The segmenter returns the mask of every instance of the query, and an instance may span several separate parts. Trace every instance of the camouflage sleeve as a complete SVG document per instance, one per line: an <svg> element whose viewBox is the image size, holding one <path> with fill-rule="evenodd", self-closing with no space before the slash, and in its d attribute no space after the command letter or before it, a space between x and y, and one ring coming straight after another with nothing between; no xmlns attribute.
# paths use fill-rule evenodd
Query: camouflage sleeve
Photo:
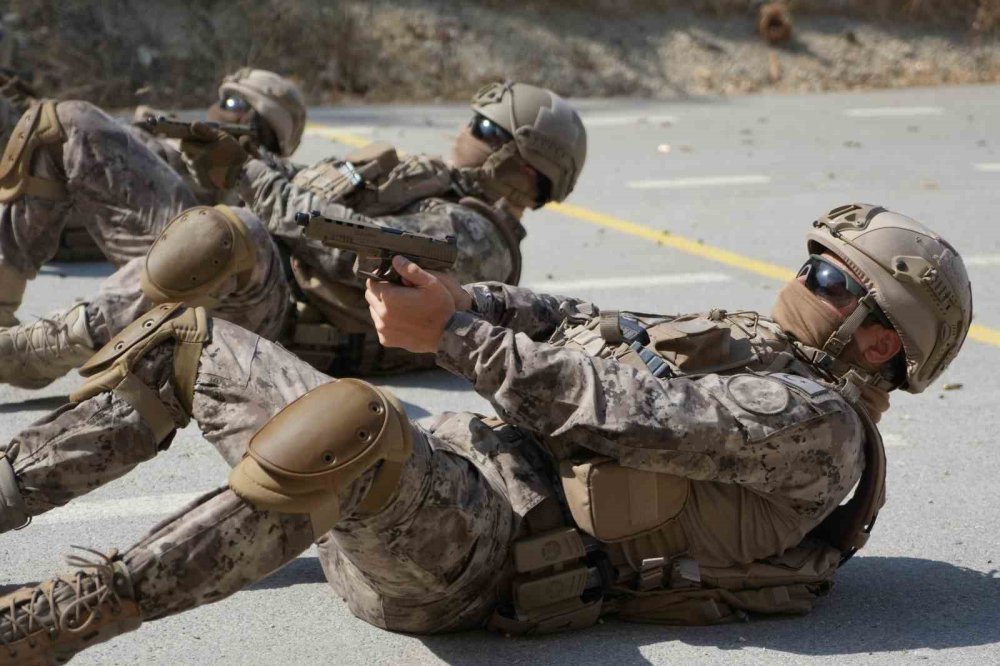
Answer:
<svg viewBox="0 0 1000 666"><path fill-rule="evenodd" d="M330 204L313 192L295 185L292 180L298 168L287 162L271 159L265 154L263 159L249 159L244 168L236 188L241 197L256 215L263 221L272 234L294 245L302 241L301 229L294 221L295 213L317 210L326 215L337 216L350 215L350 210L340 205Z"/></svg>
<svg viewBox="0 0 1000 666"><path fill-rule="evenodd" d="M824 501L851 481L842 470L858 469L862 429L858 417L834 391L825 391L824 402L790 389L776 379L752 374L661 380L644 371L611 360L591 357L584 352L532 341L527 336L493 325L468 313L458 313L446 329L438 355L438 364L473 381L476 391L489 400L502 418L555 444L561 450L586 449L615 459L625 466L677 475L692 479L747 485L766 493L783 492L809 502Z"/></svg>
<svg viewBox="0 0 1000 666"><path fill-rule="evenodd" d="M462 283L507 279L514 263L508 246L493 222L471 208L455 203L436 198L420 200L406 208L400 213L371 219L372 223L440 238L453 236L457 239L458 255L452 274Z"/></svg>
<svg viewBox="0 0 1000 666"><path fill-rule="evenodd" d="M134 139L145 146L152 152L169 164L173 165L172 159L174 153L178 152L170 146L163 140L144 129L132 123L120 120L119 122L125 131Z"/></svg>
<svg viewBox="0 0 1000 666"><path fill-rule="evenodd" d="M599 308L580 299L536 293L526 288L495 282L465 285L473 300L473 311L492 324L510 329L536 340L546 340L564 320L574 323L581 323L600 314Z"/></svg>

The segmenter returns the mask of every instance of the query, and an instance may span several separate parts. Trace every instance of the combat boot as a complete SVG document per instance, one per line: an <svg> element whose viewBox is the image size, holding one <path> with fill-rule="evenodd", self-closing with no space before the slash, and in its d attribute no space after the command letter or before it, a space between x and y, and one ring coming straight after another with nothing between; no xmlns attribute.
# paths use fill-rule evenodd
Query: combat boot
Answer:
<svg viewBox="0 0 1000 666"><path fill-rule="evenodd" d="M19 323L15 313L21 304L27 281L26 277L19 271L10 266L0 262L0 327L14 326Z"/></svg>
<svg viewBox="0 0 1000 666"><path fill-rule="evenodd" d="M0 534L13 530L22 528L31 521L13 469L12 461L17 459L18 447L16 443L13 448L5 451L0 451Z"/></svg>
<svg viewBox="0 0 1000 666"><path fill-rule="evenodd" d="M56 311L31 324L24 324L0 329L0 382L24 388L35 389L43 387L82 364L94 354L95 346L87 326L85 304L80 304L67 311Z"/></svg>
<svg viewBox="0 0 1000 666"><path fill-rule="evenodd" d="M100 558L97 562L73 555L66 560L78 569L74 573L58 577L40 584L23 588L0 598L0 666L46 666L65 663L80 651L124 633L138 629L141 624L139 607L135 601L130 573L115 550L109 556L82 548Z"/></svg>

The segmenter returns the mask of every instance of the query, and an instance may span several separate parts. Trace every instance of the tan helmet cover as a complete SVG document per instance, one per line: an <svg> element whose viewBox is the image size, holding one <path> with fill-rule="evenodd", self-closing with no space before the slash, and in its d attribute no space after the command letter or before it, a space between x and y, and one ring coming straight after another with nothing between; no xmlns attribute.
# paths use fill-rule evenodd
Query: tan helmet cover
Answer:
<svg viewBox="0 0 1000 666"><path fill-rule="evenodd" d="M304 99L298 87L289 80L275 73L263 69L242 68L233 74L226 76L219 88L220 97L232 93L242 96L260 115L274 131L278 141L282 156L290 156L296 149L301 141L306 121L306 108Z"/></svg>
<svg viewBox="0 0 1000 666"><path fill-rule="evenodd" d="M550 180L552 185L551 199L561 202L572 192L585 162L587 140L585 128L579 115L567 101L549 90L522 83L498 83L483 87L473 98L472 109L495 123L514 136L518 151L522 158Z"/></svg>
<svg viewBox="0 0 1000 666"><path fill-rule="evenodd" d="M824 248L837 256L858 275L901 338L907 365L907 378L903 388L912 393L920 393L941 374L958 353L968 333L973 313L971 284L961 257L952 245L917 221L884 208L867 204L850 204L833 209L814 223L814 229L807 234L809 253L820 253Z"/></svg>
<svg viewBox="0 0 1000 666"><path fill-rule="evenodd" d="M246 226L235 212L223 204L215 207L199 206L184 211L169 222L147 253L140 280L143 293L155 303L182 302L189 306L213 306L216 302L216 290L232 277L236 277L238 290L248 278L256 263L256 249Z"/></svg>

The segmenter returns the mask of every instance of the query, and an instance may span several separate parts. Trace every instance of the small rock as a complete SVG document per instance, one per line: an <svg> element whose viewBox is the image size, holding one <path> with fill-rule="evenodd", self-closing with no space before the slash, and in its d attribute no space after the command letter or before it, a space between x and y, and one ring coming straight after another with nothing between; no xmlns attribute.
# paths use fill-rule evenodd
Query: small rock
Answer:
<svg viewBox="0 0 1000 666"><path fill-rule="evenodd" d="M786 42L791 38L792 30L792 23L788 9L783 2L769 2L760 6L758 17L758 32L764 41L772 45Z"/></svg>
<svg viewBox="0 0 1000 666"><path fill-rule="evenodd" d="M947 383L941 388L946 391L961 390L963 387L963 383L954 382L956 383Z"/></svg>

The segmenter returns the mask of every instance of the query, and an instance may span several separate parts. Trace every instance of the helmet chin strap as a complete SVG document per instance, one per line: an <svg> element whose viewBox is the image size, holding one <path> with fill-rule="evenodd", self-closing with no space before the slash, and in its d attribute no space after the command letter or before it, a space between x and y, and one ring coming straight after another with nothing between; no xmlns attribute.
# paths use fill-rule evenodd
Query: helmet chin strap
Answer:
<svg viewBox="0 0 1000 666"><path fill-rule="evenodd" d="M858 389L863 385L869 385L888 391L897 388L896 384L885 377L879 372L865 369L856 364L847 362L841 358L857 330L876 307L874 295L870 292L859 300L858 306L830 336L820 350L813 350L812 360L823 369Z"/></svg>

